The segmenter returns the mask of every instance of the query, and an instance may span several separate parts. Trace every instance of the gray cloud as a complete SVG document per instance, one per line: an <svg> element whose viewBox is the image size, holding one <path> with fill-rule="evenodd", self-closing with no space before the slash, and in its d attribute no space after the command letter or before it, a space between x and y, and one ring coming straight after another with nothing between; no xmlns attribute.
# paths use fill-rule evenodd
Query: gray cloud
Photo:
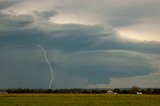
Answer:
<svg viewBox="0 0 160 106"><path fill-rule="evenodd" d="M53 10L51 11L42 11L44 12L35 11L32 13L36 14L34 15L45 19L49 19L49 18L56 15L57 13L57 12Z"/></svg>
<svg viewBox="0 0 160 106"><path fill-rule="evenodd" d="M0 53L1 63L0 61L1 73L2 73L0 78L1 88L15 88L19 87L34 88L43 88L47 86L49 78L48 77L48 73L44 70L47 70L48 67L44 64L42 58L37 58L37 55L40 55L36 51L27 49L19 49L11 47L5 48L4 47L0 49L3 52ZM33 56L34 55L36 56Z"/></svg>
<svg viewBox="0 0 160 106"><path fill-rule="evenodd" d="M4 13L3 14L1 11L0 16L1 29L2 31L5 30L16 29L17 31L17 29L28 25L33 23L34 21L34 17L30 15L15 15Z"/></svg>
<svg viewBox="0 0 160 106"><path fill-rule="evenodd" d="M50 0L45 4L46 8L38 8L38 10L35 8L29 12L24 11L28 5L26 0L20 3L4 2L0 2L3 5L1 9L6 10L0 13L0 52L0 65L1 69L0 80L0 87L5 88L12 87L41 88L48 87L49 75L49 70L43 59L39 49L38 50L37 45L40 45L46 49L48 57L55 70L55 79L54 83L55 87L71 88L74 87L88 87L88 84L109 84L114 79L126 78L150 75L158 70L155 66L153 58L155 55L159 57L160 49L160 43L157 41L139 41L122 38L112 28L144 23L145 23L144 19L148 21L149 17L154 17L158 18L160 16L157 12L159 9L159 2L155 1L149 2L143 1L127 1L123 0L121 3L115 0L111 2L107 1L71 1L66 1L62 3L58 1L54 5L52 9L50 5L54 3ZM66 22L70 18L71 23L63 23L59 24L53 19L60 19L62 16ZM40 0L36 5L43 5ZM35 6L34 1L31 9ZM88 24L93 22L93 24L86 25L85 22ZM90 6L87 5L91 2ZM77 20L74 20L75 16ZM76 21L72 23L72 20ZM65 82L66 80L69 84ZM24 8L20 8L24 6Z"/></svg>
<svg viewBox="0 0 160 106"><path fill-rule="evenodd" d="M61 87L65 88L76 87L87 87L88 84L109 84L111 78L121 78L125 77L142 76L154 72L158 71L153 68L149 62L152 62L147 59L150 55L132 51L116 50L87 51L75 53L75 52L71 53L67 53L60 51L56 52L56 49L47 49L47 54L52 66L54 67L55 77L54 83L55 87ZM43 58L43 56L38 48L34 46L26 49L26 47L12 47L1 47L0 59L1 73L1 82L1 87L19 87L39 88L48 87L49 77L50 79L49 69ZM70 82L68 86L64 80Z"/></svg>
<svg viewBox="0 0 160 106"><path fill-rule="evenodd" d="M122 2L115 0L110 0L112 1L105 0L101 1L97 0L92 0L86 1L88 2L81 0L82 1L77 1L69 0L71 1L66 1L56 8L55 8L58 12L60 15L60 16L73 18L74 20L74 16L80 17L80 19L88 21L90 20L91 22L101 24L107 25L112 27L121 26L125 26L143 22L143 19L145 19L149 17L159 17L160 15L157 11L159 9L160 2L156 0L151 1L141 0L142 1L134 0L127 1L125 0L120 1ZM90 4L89 6L87 5ZM83 9L82 7L83 4Z"/></svg>
<svg viewBox="0 0 160 106"><path fill-rule="evenodd" d="M19 1L15 0L4 0L6 1L3 0L1 1L0 2L0 9L4 9L9 7L17 3Z"/></svg>
<svg viewBox="0 0 160 106"><path fill-rule="evenodd" d="M103 51L84 52L72 55L71 56L71 63L66 65L66 67L64 67L64 69L73 74L88 79L88 83L97 84L108 83L110 82L110 78L114 77L115 78L127 77L145 75L150 73L155 70L152 67L145 58L145 56L143 56L143 54L130 51L108 50L105 51L101 50Z"/></svg>
<svg viewBox="0 0 160 106"><path fill-rule="evenodd" d="M18 46L18 45L26 47L32 47L40 44L45 46L46 48L51 49L53 48L58 50L70 52L82 51L101 50L133 50L143 52L156 53L157 55L160 51L160 44L157 42L141 42L127 41L123 41L116 37L115 33L108 32L110 33L105 33L103 32L103 28L95 26L96 27L91 26L79 25L60 25L58 26L53 26L53 28L56 27L57 29L47 33L34 29L23 30L7 32L2 32L1 34L0 45L2 46L9 45L13 45Z"/></svg>
<svg viewBox="0 0 160 106"><path fill-rule="evenodd" d="M115 8L112 8L108 11L104 13L105 17L109 17L109 22L107 19L106 23L107 22L111 23L111 25L118 26L123 26L130 25L143 22L143 18L144 19L147 17L156 17L160 15L160 14L156 11L160 9L159 7L160 3L159 1L147 2L144 1L143 3L139 2L134 1L136 2L132 4L127 4L127 0L125 5L116 6Z"/></svg>

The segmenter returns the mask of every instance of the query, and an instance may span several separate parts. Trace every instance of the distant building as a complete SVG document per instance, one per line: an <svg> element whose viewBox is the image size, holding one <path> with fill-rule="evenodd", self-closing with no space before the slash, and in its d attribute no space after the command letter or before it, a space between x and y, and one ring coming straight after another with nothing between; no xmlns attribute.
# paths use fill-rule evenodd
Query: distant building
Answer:
<svg viewBox="0 0 160 106"><path fill-rule="evenodd" d="M137 94L142 94L142 92L137 92Z"/></svg>
<svg viewBox="0 0 160 106"><path fill-rule="evenodd" d="M108 89L107 94L114 94L114 92L110 90L109 91Z"/></svg>
<svg viewBox="0 0 160 106"><path fill-rule="evenodd" d="M5 91L1 91L3 92L0 92L0 94L7 94L9 93Z"/></svg>

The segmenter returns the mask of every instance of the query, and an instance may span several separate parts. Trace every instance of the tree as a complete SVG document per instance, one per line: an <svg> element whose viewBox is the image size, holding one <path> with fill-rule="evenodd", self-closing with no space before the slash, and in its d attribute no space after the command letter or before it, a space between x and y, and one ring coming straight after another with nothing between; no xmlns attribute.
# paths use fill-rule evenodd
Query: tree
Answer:
<svg viewBox="0 0 160 106"><path fill-rule="evenodd" d="M132 94L135 94L140 91L139 87L137 86L133 86L130 90L131 95Z"/></svg>
<svg viewBox="0 0 160 106"><path fill-rule="evenodd" d="M121 93L120 89L116 88L112 91L114 92L119 93Z"/></svg>
<svg viewBox="0 0 160 106"><path fill-rule="evenodd" d="M149 88L147 88L146 91L147 94L152 94L152 90Z"/></svg>

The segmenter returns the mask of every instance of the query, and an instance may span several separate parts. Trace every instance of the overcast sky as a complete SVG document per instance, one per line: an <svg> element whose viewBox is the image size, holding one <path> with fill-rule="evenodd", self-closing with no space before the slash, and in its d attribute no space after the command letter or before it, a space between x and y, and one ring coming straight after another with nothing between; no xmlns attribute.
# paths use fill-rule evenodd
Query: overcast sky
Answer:
<svg viewBox="0 0 160 106"><path fill-rule="evenodd" d="M41 45L46 51L48 59L53 68L54 78L51 88L117 88L130 87L134 85L141 87L160 87L160 19L160 0L0 0L0 88L47 88L51 78L50 71L47 63L40 48L37 45Z"/></svg>

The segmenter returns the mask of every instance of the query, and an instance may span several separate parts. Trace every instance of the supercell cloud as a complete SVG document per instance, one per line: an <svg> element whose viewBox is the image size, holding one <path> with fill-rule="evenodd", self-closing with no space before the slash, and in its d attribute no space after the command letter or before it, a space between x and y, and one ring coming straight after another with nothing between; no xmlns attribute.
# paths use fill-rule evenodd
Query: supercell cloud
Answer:
<svg viewBox="0 0 160 106"><path fill-rule="evenodd" d="M51 77L49 68L45 62L42 53L37 47L37 45L41 45L46 51L50 63L54 69L55 78L51 87L58 88L81 88L100 87L98 88L107 87L129 87L135 85L142 87L160 87L159 83L160 79L160 32L158 28L160 27L159 21L160 15L159 11L160 9L160 2L156 0L122 0L121 2L118 0L87 0L89 1L83 0L46 0L45 2L42 0L0 0L0 77L0 88L15 88L19 87L26 88L47 88Z"/></svg>

